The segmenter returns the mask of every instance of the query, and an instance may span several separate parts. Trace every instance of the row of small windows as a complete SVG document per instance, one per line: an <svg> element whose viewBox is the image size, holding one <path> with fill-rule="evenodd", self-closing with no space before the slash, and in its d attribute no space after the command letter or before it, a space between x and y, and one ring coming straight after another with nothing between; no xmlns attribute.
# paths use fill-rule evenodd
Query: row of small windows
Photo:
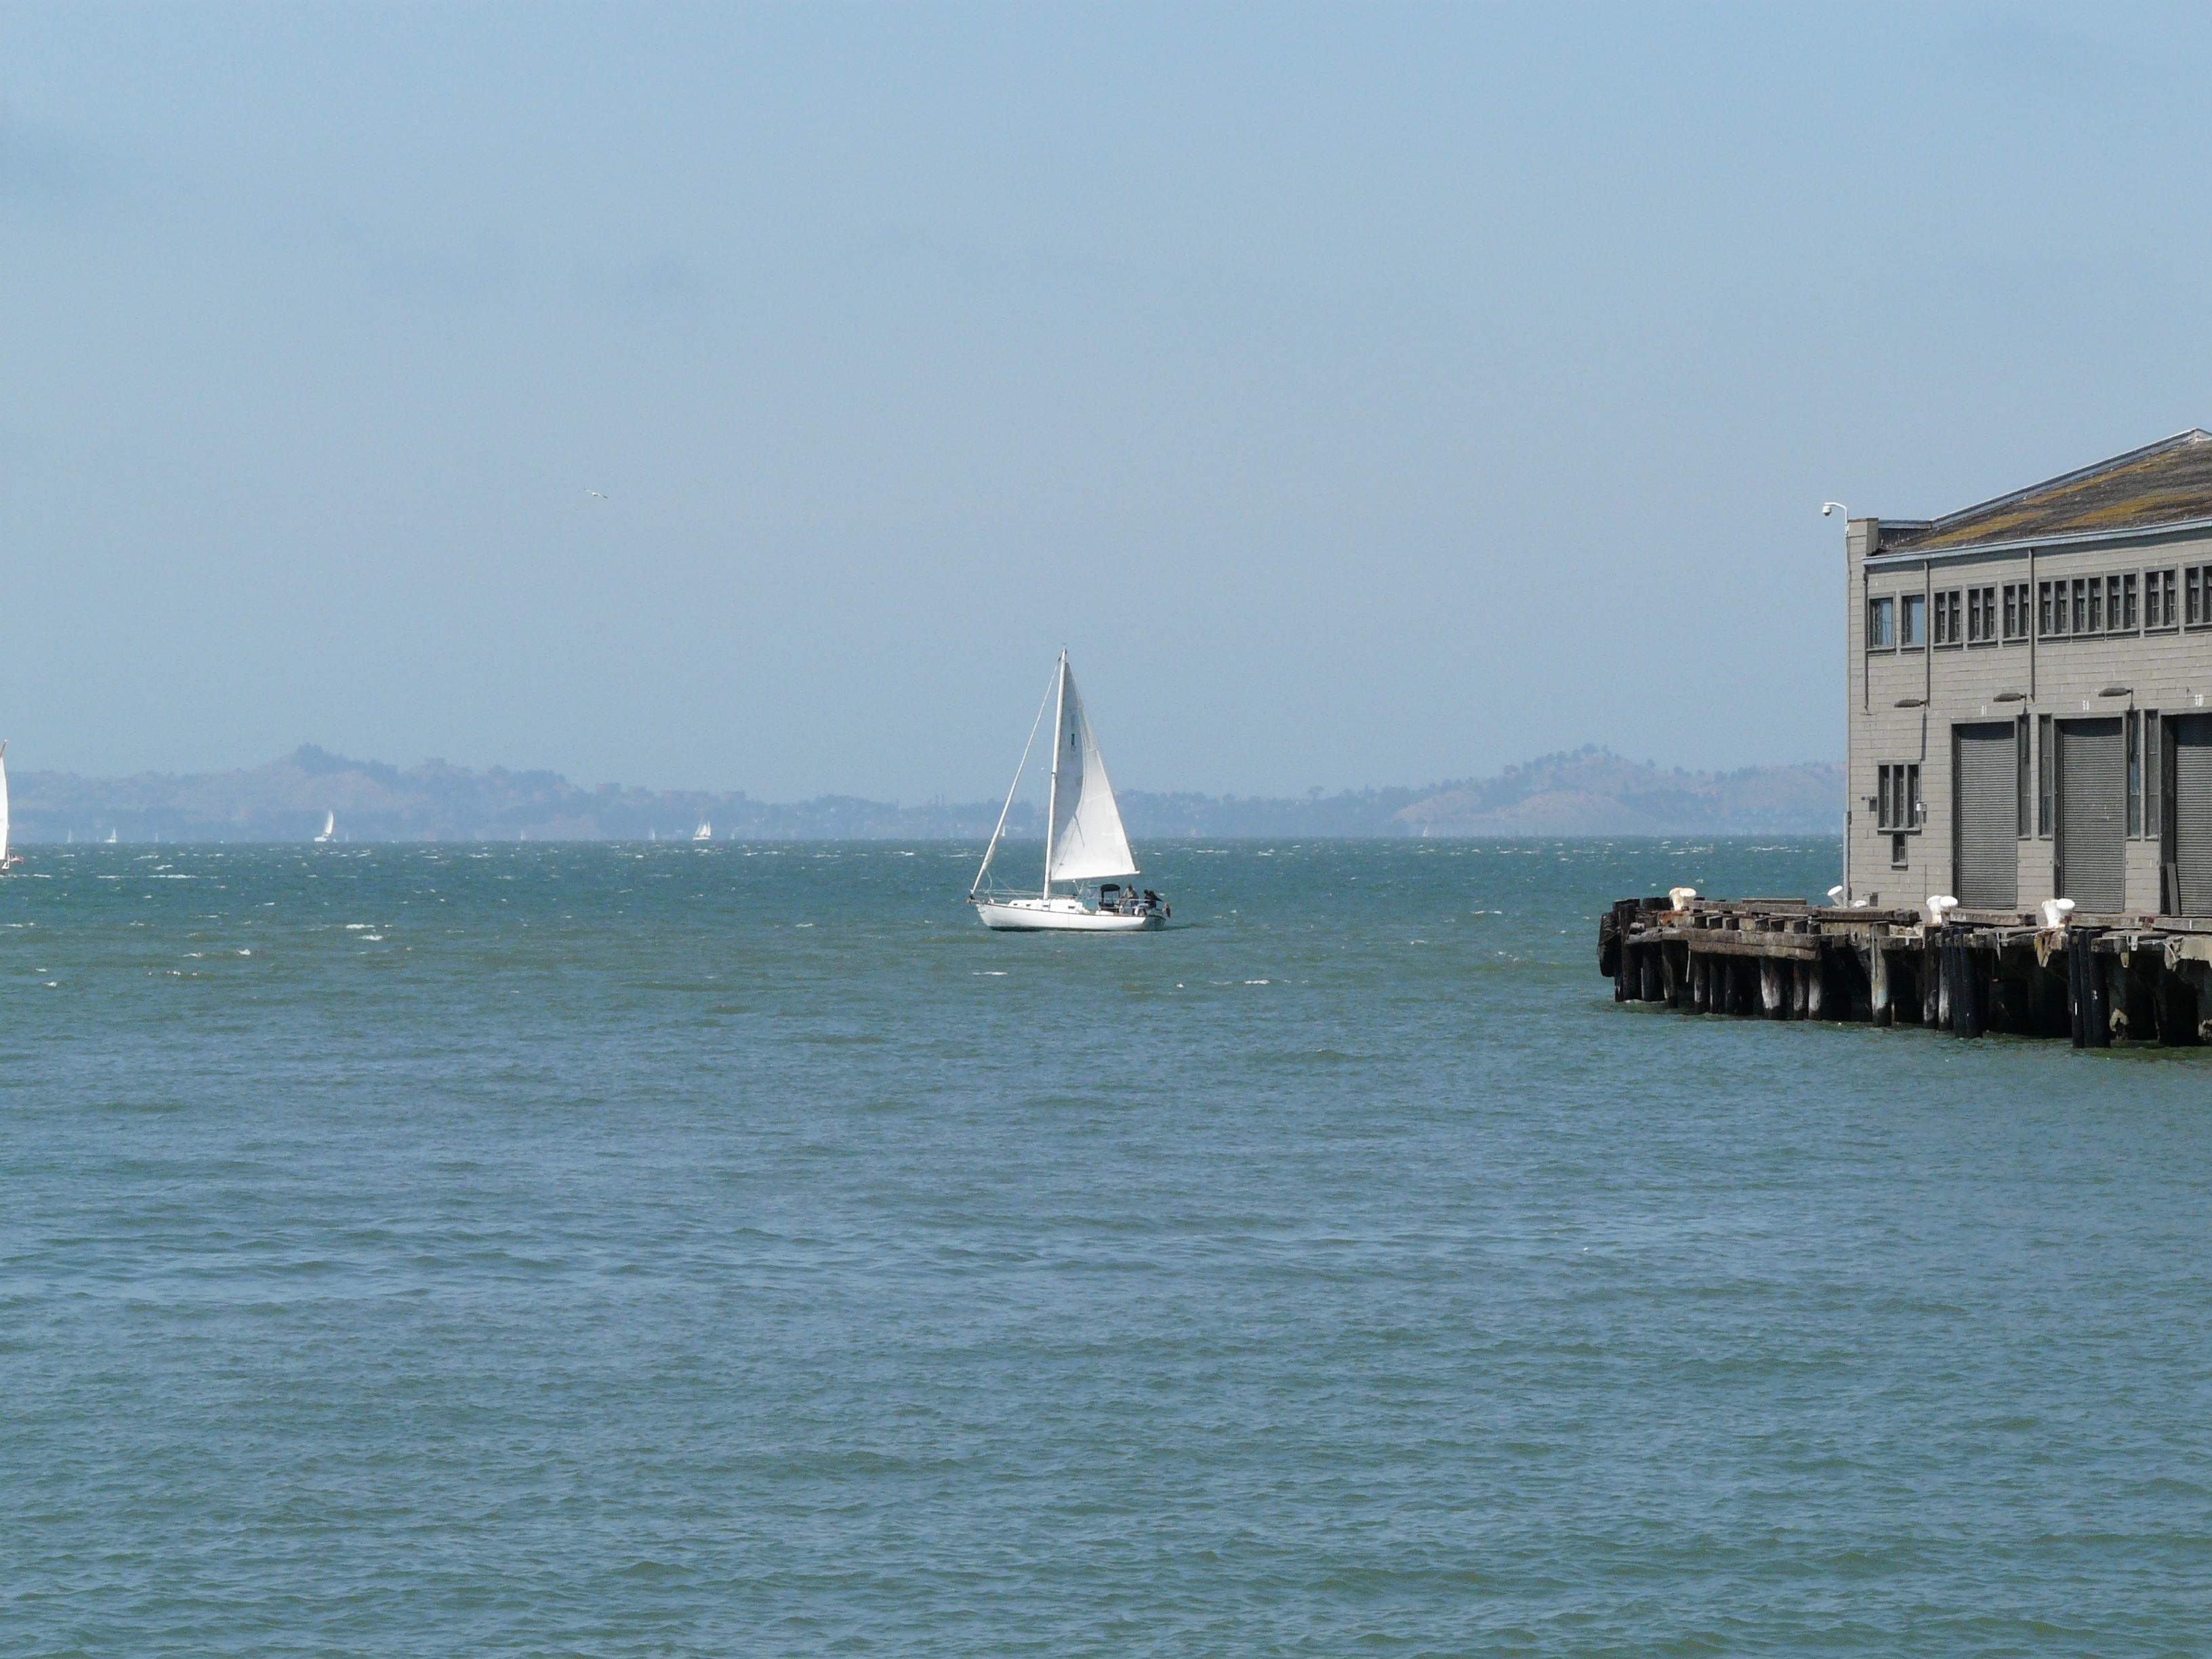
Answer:
<svg viewBox="0 0 2212 1659"><path fill-rule="evenodd" d="M1868 600L1867 649L1875 650L2015 642L2031 636L2055 638L2212 626L2212 564L2113 574L1874 597Z"/></svg>
<svg viewBox="0 0 2212 1659"><path fill-rule="evenodd" d="M1924 809L1920 786L1920 767L1917 763L1884 764L1878 767L1877 830L1902 831L1919 829L1924 818Z"/></svg>

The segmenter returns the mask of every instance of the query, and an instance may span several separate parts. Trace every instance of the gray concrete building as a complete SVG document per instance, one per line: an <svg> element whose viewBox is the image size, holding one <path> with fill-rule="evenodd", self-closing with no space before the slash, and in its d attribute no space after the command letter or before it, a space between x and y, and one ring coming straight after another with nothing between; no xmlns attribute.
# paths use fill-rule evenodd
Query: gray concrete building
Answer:
<svg viewBox="0 0 2212 1659"><path fill-rule="evenodd" d="M2025 911L2047 897L2073 898L2077 920L2091 916L2212 915L2212 433L2196 430L1932 520L1852 520L1848 526L1848 784L1844 881L1847 902L1899 906L1949 893L1967 910Z"/></svg>

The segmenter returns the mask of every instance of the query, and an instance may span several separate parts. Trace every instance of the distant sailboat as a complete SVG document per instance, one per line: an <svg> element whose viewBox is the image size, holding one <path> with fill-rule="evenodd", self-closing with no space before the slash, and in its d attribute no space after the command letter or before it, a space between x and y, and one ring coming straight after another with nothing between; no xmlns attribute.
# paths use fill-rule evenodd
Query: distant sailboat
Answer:
<svg viewBox="0 0 2212 1659"><path fill-rule="evenodd" d="M696 842L711 842L713 838L713 829L710 822L702 821L693 833L692 840Z"/></svg>
<svg viewBox="0 0 2212 1659"><path fill-rule="evenodd" d="M1118 878L1139 874L1113 792L1064 651L1046 700L1056 703L1054 743L1042 888L1037 896L1017 896L986 890L991 865L1034 740L1036 725L969 897L986 927L1004 931L1143 932L1164 928L1169 908L1157 896L1122 885ZM1076 893L1054 895L1054 882L1076 885ZM1081 889L1097 884L1087 899Z"/></svg>
<svg viewBox="0 0 2212 1659"><path fill-rule="evenodd" d="M23 862L19 856L11 856L9 851L9 798L5 769L6 740L0 738L0 870Z"/></svg>
<svg viewBox="0 0 2212 1659"><path fill-rule="evenodd" d="M316 843L328 843L335 841L335 811L326 811L326 821L323 830L313 838Z"/></svg>
<svg viewBox="0 0 2212 1659"><path fill-rule="evenodd" d="M118 840L118 831L112 827L105 840L106 844L116 844Z"/></svg>

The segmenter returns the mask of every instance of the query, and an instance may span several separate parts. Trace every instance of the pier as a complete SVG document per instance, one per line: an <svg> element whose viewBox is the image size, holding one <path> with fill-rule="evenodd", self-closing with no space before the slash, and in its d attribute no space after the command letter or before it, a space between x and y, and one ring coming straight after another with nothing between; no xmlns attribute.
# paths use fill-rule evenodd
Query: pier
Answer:
<svg viewBox="0 0 2212 1659"><path fill-rule="evenodd" d="M2051 927L2034 912L1821 907L1803 901L1668 896L1620 900L1600 920L1599 969L1613 981L1615 1000L1662 1003L1683 1012L1761 1018L1917 1024L1972 1038L1991 1033L2069 1038L2077 1048L2127 1044L2202 1045L2212 1036L2212 918L2077 914Z"/></svg>

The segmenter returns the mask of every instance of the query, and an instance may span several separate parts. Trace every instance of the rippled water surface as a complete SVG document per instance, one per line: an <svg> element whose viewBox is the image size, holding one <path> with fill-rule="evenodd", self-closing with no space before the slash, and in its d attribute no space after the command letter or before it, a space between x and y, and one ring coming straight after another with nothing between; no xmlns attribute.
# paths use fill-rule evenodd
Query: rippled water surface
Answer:
<svg viewBox="0 0 2212 1659"><path fill-rule="evenodd" d="M33 848L0 903L0 1654L1269 1655L1851 1653L2195 1654L2212 1642L2212 1051L2077 1054L2057 1043L1698 1019L1614 1003L1593 968L1594 915L1610 899L1686 880L1710 892L1808 895L1835 878L1832 842L1179 845L1149 865L1185 926L1138 939L988 936L960 906L971 854L948 848Z"/></svg>

